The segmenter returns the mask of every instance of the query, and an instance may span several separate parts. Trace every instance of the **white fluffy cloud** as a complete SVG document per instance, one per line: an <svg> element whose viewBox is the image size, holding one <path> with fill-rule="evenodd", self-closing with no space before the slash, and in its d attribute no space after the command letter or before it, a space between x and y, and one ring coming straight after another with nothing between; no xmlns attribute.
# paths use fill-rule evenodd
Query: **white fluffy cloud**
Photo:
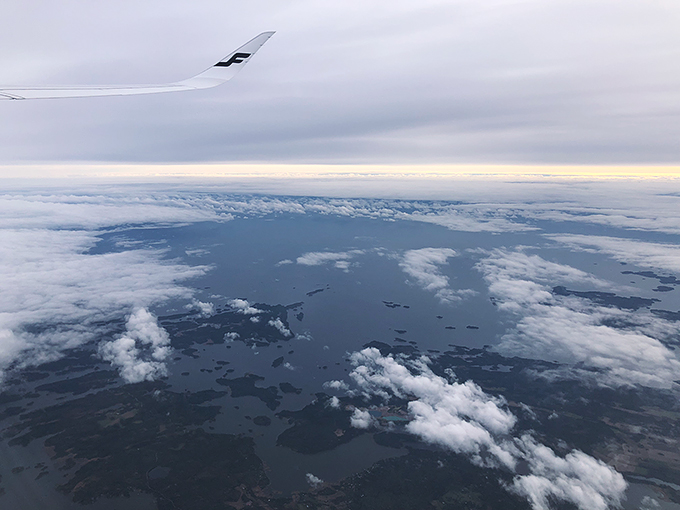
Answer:
<svg viewBox="0 0 680 510"><path fill-rule="evenodd" d="M619 507L628 484L620 474L602 462L577 450L571 451L564 457L557 456L552 449L538 443L532 436L525 434L515 440L508 448L513 454L527 462L531 474L515 477L511 490L527 498L535 510L551 510L550 500L555 499L571 502L581 510L602 510Z"/></svg>
<svg viewBox="0 0 680 510"><path fill-rule="evenodd" d="M99 355L118 369L121 376L127 383L135 383L147 380L151 381L168 374L164 361L171 355L170 339L168 333L158 325L157 319L145 308L139 308L130 315L126 325L127 329L126 333L116 340L102 343L99 348Z"/></svg>
<svg viewBox="0 0 680 510"><path fill-rule="evenodd" d="M350 388L349 387L345 381L337 380L330 380L332 381L328 381L324 382L323 386L325 389L329 389L337 391L343 390L347 390Z"/></svg>
<svg viewBox="0 0 680 510"><path fill-rule="evenodd" d="M268 324L276 329L283 335L287 337L292 336L292 335L291 331L287 328L285 326L283 322L280 318L277 317L276 319L272 319L268 321Z"/></svg>
<svg viewBox="0 0 680 510"><path fill-rule="evenodd" d="M434 292L437 298L444 303L451 303L462 300L464 296L474 294L474 291L468 289L454 290L449 287L449 278L440 272L439 266L446 265L449 258L457 256L455 250L447 248L422 248L405 252L399 264L402 270L413 279L415 284L428 291Z"/></svg>
<svg viewBox="0 0 680 510"><path fill-rule="evenodd" d="M350 355L351 362L355 366L350 375L359 388L367 395L378 395L386 399L394 395L400 397L415 396L419 398L409 403L409 410L415 418L407 427L413 433L458 452L479 455L482 447L491 448L494 444L492 434L507 434L515 424L515 417L508 411L502 408L505 400L485 394L478 386L471 382L451 384L444 379L433 374L426 364L426 357L413 364L418 373L414 375L407 367L390 356L383 357L377 349L369 348Z"/></svg>
<svg viewBox="0 0 680 510"><path fill-rule="evenodd" d="M360 429L368 429L375 423L374 419L368 411L357 408L355 408L350 418L350 422L352 427Z"/></svg>
<svg viewBox="0 0 680 510"><path fill-rule="evenodd" d="M314 487L315 488L324 483L324 481L311 473L306 473L306 479L310 486Z"/></svg>
<svg viewBox="0 0 680 510"><path fill-rule="evenodd" d="M234 332L227 332L229 333L225 333L223 339L224 337L225 342L232 342L240 337L240 335L238 333Z"/></svg>
<svg viewBox="0 0 680 510"><path fill-rule="evenodd" d="M309 266L317 266L332 263L336 268L348 271L351 264L351 260L357 256L363 254L364 250L350 250L352 251L340 252L309 252L304 254L296 259L297 264Z"/></svg>
<svg viewBox="0 0 680 510"><path fill-rule="evenodd" d="M573 364L582 363L591 373L576 369L571 369L544 373L548 377L591 377L597 384L612 385L627 385L638 384L652 387L669 388L680 376L680 360L675 352L666 347L661 340L677 337L680 332L678 325L653 316L646 310L633 311L599 305L578 297L554 295L551 291L553 285L569 283L600 287L606 283L578 269L544 260L540 257L517 251L495 250L477 264L500 310L511 313L517 321L514 327L504 334L496 349L503 354ZM592 370L598 371L595 377Z"/></svg>
<svg viewBox="0 0 680 510"><path fill-rule="evenodd" d="M230 299L227 303L232 309L239 313L246 315L254 315L262 313L262 311L250 305L250 303L246 300L236 298L238 299Z"/></svg>
<svg viewBox="0 0 680 510"><path fill-rule="evenodd" d="M527 498L535 510L549 510L548 500L554 498L572 503L582 510L606 510L621 503L627 484L620 474L600 461L577 450L570 451L564 458L559 456L551 449L539 443L528 433L511 438L516 418L506 407L504 399L486 394L480 387L469 380L465 383L449 382L433 373L429 368L425 357L415 361L398 360L391 356L382 356L378 349L368 348L350 355L354 368L350 375L362 392L369 396L375 395L388 399L393 396L409 399L408 409L413 419L405 426L407 431L426 441L466 455L479 465L503 467L515 473L518 462L524 461L529 469L529 474L515 474L510 490ZM367 410L356 409L351 418L353 427L368 428L375 424Z"/></svg>
<svg viewBox="0 0 680 510"><path fill-rule="evenodd" d="M202 302L198 300L194 299L190 304L186 305L186 308L190 310L194 309L198 311L200 316L205 318L209 317L214 314L215 308L213 303L206 302Z"/></svg>

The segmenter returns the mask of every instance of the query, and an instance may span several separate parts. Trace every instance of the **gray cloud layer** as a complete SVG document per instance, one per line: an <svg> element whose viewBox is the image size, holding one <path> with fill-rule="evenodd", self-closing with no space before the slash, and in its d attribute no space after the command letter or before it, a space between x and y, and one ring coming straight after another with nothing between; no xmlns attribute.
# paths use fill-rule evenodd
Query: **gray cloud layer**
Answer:
<svg viewBox="0 0 680 510"><path fill-rule="evenodd" d="M139 2L105 0L91 5L71 0L38 8L17 0L4 1L0 30L0 84L9 85L148 83L179 80L199 72L260 31L274 29L278 32L234 82L211 91L142 97L32 102L0 101L2 115L0 161L165 161L426 162L677 162L680 155L676 137L680 119L680 68L676 54L680 45L677 24L680 8L672 2L534 0L523 2L496 0L481 5L471 0L375 1L368 5L336 0L327 2L258 0L240 4L203 0L196 2Z"/></svg>

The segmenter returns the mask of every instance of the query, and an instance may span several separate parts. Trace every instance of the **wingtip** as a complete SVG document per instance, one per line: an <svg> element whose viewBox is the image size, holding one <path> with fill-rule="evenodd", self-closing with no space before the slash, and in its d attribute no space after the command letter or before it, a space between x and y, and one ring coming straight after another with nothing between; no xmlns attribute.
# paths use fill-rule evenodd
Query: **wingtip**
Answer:
<svg viewBox="0 0 680 510"><path fill-rule="evenodd" d="M276 32L274 31L264 31L251 40L252 41L258 40L262 42L262 44L263 44L269 40Z"/></svg>

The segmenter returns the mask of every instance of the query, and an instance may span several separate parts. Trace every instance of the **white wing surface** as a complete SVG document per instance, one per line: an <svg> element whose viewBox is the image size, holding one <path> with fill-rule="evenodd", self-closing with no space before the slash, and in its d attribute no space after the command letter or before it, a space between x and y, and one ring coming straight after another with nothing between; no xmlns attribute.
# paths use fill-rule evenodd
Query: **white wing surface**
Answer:
<svg viewBox="0 0 680 510"><path fill-rule="evenodd" d="M233 78L267 40L272 36L275 32L263 32L227 56L205 71L191 78L177 82L165 84L150 85L57 87L25 88L14 88L0 89L0 99L46 99L103 96L114 96L146 94L212 88Z"/></svg>

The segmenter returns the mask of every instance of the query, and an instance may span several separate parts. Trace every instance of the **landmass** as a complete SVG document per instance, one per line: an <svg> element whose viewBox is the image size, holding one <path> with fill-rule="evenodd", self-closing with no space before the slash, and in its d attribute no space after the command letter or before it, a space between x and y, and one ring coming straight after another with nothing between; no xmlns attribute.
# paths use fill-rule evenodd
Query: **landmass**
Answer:
<svg viewBox="0 0 680 510"><path fill-rule="evenodd" d="M290 394L299 394L303 391L302 390L301 388L297 388L291 384L287 382L281 382L280 384L279 382L279 387L283 393Z"/></svg>
<svg viewBox="0 0 680 510"><path fill-rule="evenodd" d="M232 397L235 398L246 396L253 396L264 402L269 409L274 410L279 406L282 398L279 394L276 386L262 387L256 386L257 382L264 380L264 377L258 376L254 374L246 374L245 376L233 379L221 378L216 380L217 383L230 388Z"/></svg>
<svg viewBox="0 0 680 510"><path fill-rule="evenodd" d="M332 449L341 444L346 443L365 432L351 426L350 419L353 409L344 398L345 404L335 407L331 404L329 395L318 393L315 401L298 411L282 411L277 414L278 417L287 419L293 426L281 433L277 440L277 445L284 446L300 453L311 454Z"/></svg>
<svg viewBox="0 0 680 510"><path fill-rule="evenodd" d="M257 499L256 492L268 484L262 463L254 452L254 444L251 438L224 434L207 434L199 426L217 417L220 407L202 405L226 393L212 390L190 394L180 394L169 391L163 382L133 384L102 391L60 404L24 414L19 422L4 430L3 437L10 438L9 445L27 445L33 441L43 439L55 465L64 470L67 480L56 488L84 505L98 499L125 496L137 490L155 495L159 510L175 508L194 509L216 508L225 503L243 503ZM148 476L153 471L165 466L162 477Z"/></svg>
<svg viewBox="0 0 680 510"><path fill-rule="evenodd" d="M420 442L404 428L409 422L408 399L366 400L359 396L332 397L320 392L302 409L280 411L276 416L289 424L276 440L278 445L306 455L331 450L363 434L371 434L378 445L405 450L405 456L382 461L348 478L284 497L271 492L263 463L257 456L252 437L214 433L211 425L223 408L211 402L228 394L233 398L253 395L273 411L279 408L284 394L302 394L303 389L286 382L260 387L265 378L254 374L215 380L225 391L175 392L163 381L123 385L114 371L93 368L93 349L82 349L9 380L12 390L0 394L0 415L5 440L16 449L43 440L55 469L63 470L64 482L57 488L78 502L89 503L104 497L120 497L139 491L154 495L158 509L255 508L293 510L304 508L335 510L406 508L528 509L527 502L508 493L499 481L509 481L509 473L473 465L468 459ZM611 465L632 480L650 483L654 478L673 485L680 477L680 454L675 446L680 435L680 405L672 390L596 387L570 379L547 383L537 373L564 368L557 363L503 356L489 348L471 348L449 344L449 350L427 349L432 372L448 379L452 371L459 382L473 381L489 394L503 396L518 419L515 431L532 430L555 451L576 448ZM164 318L175 348L199 358L195 345L224 342L224 330L240 334L238 340L252 346L277 345L290 338L266 323L278 317L287 328L287 307L256 304L263 312L259 325L228 309L209 318L186 313ZM554 294L581 297L602 305L634 309L649 307L659 300L618 296L612 293L574 291L555 286ZM424 354L411 342L396 336L394 345L375 341L364 345L406 359L419 359ZM377 426L368 430L352 427L350 418L356 408L372 415ZM31 409L36 397L52 394L56 402L36 410ZM658 487L669 500L680 504L680 493L670 485ZM680 320L680 312L651 309L651 313L672 320ZM255 426L270 427L272 418L261 414L251 419ZM216 360L202 371L224 370L229 361ZM36 479L48 475L48 465L35 466ZM42 384L46 374L65 378ZM283 364L283 356L274 360L273 367Z"/></svg>
<svg viewBox="0 0 680 510"><path fill-rule="evenodd" d="M660 284L673 285L680 285L680 281L675 276L671 275L667 276L659 275L651 271L630 271L622 271L621 274L628 275L635 275L651 279L657 279Z"/></svg>
<svg viewBox="0 0 680 510"><path fill-rule="evenodd" d="M311 508L334 510L374 510L419 509L448 510L460 509L481 510L499 509L516 510L530 510L530 505L524 499L509 493L500 485L512 481L507 473L500 470L476 467L463 457L448 453L428 450L412 449L407 455L378 462L372 468L335 484L327 484L313 492L295 494L292 499L272 500L273 508L284 510Z"/></svg>
<svg viewBox="0 0 680 510"><path fill-rule="evenodd" d="M607 306L633 310L637 310L644 307L649 307L660 300L654 298L630 297L625 297L619 296L614 293L594 291L589 291L585 292L569 290L562 286L557 286L552 289L554 294L562 296L574 296L587 299L597 304Z"/></svg>

